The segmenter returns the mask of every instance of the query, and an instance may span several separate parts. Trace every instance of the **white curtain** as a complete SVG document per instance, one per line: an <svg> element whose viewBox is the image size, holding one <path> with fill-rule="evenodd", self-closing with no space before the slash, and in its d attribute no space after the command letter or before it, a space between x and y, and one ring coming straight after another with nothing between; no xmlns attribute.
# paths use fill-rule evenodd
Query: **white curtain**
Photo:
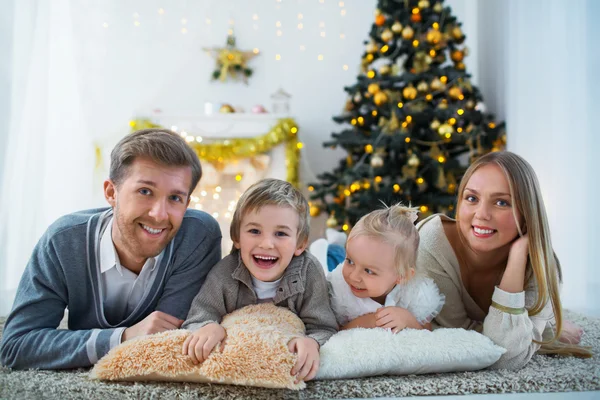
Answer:
<svg viewBox="0 0 600 400"><path fill-rule="evenodd" d="M74 54L70 3L66 0L40 1L15 1L12 63L13 79L9 127L4 164L0 203L0 315L6 315L10 309L20 277L35 244L48 225L61 215L90 203L91 186L89 176L93 167L93 148L84 126L78 82L79 76Z"/></svg>
<svg viewBox="0 0 600 400"><path fill-rule="evenodd" d="M598 197L598 175L600 171L597 160L598 139L597 126L599 82L597 45L598 27L592 16L599 16L599 4L591 0L579 0L568 2L560 0L495 0L480 3L479 34L480 66L482 89L491 108L507 121L508 149L521 155L532 164L540 180L551 227L553 244L562 264L564 280L562 298L564 307L596 315L600 314L599 300L600 275L595 253L598 243L599 214L594 206Z"/></svg>

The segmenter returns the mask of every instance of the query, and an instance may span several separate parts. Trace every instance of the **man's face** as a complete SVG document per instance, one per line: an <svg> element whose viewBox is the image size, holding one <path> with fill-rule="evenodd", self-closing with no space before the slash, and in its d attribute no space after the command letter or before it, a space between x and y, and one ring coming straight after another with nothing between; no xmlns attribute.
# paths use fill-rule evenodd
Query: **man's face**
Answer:
<svg viewBox="0 0 600 400"><path fill-rule="evenodd" d="M191 167L176 167L159 164L148 158L136 158L130 166L123 181L118 185L110 180L105 181L104 186L105 197L114 210L114 217L112 233L112 238L122 265L131 270L139 272L147 259L158 255L174 237L180 227L186 210L190 200L188 193L191 185L192 175Z"/></svg>

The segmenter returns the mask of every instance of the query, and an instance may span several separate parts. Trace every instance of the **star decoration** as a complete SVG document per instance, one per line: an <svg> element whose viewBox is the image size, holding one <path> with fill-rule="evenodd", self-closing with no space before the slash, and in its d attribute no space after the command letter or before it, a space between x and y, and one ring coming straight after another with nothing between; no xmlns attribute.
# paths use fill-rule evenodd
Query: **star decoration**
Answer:
<svg viewBox="0 0 600 400"><path fill-rule="evenodd" d="M258 54L258 50L250 51L243 51L236 48L236 42L234 34L230 32L227 38L226 46L221 48L204 48L203 50L216 59L216 65L212 77L213 80L218 79L223 82L229 77L236 79L242 79L246 84L248 79L252 74L252 69L247 66L247 62Z"/></svg>

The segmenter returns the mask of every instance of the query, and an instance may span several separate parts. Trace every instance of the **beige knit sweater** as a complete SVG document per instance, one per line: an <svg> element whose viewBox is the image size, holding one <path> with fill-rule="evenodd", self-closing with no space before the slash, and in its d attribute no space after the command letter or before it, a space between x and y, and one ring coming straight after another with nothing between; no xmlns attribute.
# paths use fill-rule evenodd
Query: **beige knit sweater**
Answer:
<svg viewBox="0 0 600 400"><path fill-rule="evenodd" d="M518 293L507 293L496 286L492 299L505 312L491 305L487 313L472 299L462 282L459 263L453 249L446 236L441 219L455 221L441 214L436 214L425 219L417 225L420 236L420 243L417 261L417 270L425 273L432 278L446 297L446 302L441 312L434 320L434 327L442 327L472 329L480 332L508 351L490 368L501 369L518 369L523 367L541 346L532 340L540 341L545 330L551 327L554 321L552 308L550 301L539 314L530 317L527 311L535 302L537 294L533 278L525 291ZM524 308L524 312L518 312Z"/></svg>

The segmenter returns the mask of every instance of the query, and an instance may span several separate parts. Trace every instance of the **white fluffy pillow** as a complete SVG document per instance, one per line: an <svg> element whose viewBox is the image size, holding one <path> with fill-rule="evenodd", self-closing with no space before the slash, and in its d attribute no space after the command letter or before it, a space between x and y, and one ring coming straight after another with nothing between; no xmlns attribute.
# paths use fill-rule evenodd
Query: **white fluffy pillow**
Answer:
<svg viewBox="0 0 600 400"><path fill-rule="evenodd" d="M478 370L488 367L497 361L506 350L496 345L488 338L476 332L462 329L438 329L434 331L408 329L395 334L383 328L369 329L358 328L337 333L321 348L321 364L316 379L330 379L353 378L380 375L403 375Z"/></svg>

